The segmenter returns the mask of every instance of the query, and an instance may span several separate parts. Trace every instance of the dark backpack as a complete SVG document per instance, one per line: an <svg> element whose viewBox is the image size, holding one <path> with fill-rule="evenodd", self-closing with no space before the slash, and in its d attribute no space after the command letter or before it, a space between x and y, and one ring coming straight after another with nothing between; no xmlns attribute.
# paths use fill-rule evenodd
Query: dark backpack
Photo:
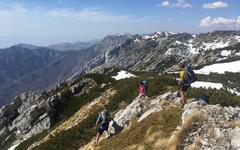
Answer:
<svg viewBox="0 0 240 150"><path fill-rule="evenodd" d="M190 65L186 67L185 70L185 75L186 79L185 77L186 83L187 84L191 84L196 81L197 81L197 77L191 66L192 65Z"/></svg>

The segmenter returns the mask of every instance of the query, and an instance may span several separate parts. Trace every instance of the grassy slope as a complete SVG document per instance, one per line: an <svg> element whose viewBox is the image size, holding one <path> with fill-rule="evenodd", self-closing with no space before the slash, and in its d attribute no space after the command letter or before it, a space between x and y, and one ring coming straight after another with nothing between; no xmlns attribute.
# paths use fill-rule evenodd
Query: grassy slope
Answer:
<svg viewBox="0 0 240 150"><path fill-rule="evenodd" d="M177 88L174 81L171 76L167 75L163 75L159 76L155 73L136 73L140 78L134 78L117 81L113 81L110 79L111 73L107 76L99 75L86 75L96 80L98 84L112 82L112 84L108 86L117 90L118 92L111 99L107 106L110 111L115 112L121 108L129 104L138 94L138 90L139 82L143 79L147 79L149 82L149 96L153 96L161 94L169 90L176 90ZM77 149L82 146L89 142L94 137L96 133L95 126L96 117L101 108L94 108L91 114L75 127L66 131L62 132L59 136L53 138L49 141L43 144L36 148L41 150L46 149L52 149L50 150L59 149ZM220 91L221 95L225 95L224 99L220 96L216 99L217 95L219 95L219 91L214 90L194 89L190 89L188 93L189 97L195 97L199 95L208 93L209 96L212 96L211 101L213 103L220 103L224 105L228 105L230 100L230 105L239 105L239 98L225 91ZM97 93L94 97L95 92L102 92L99 85L95 88L97 89L93 89L94 92L79 98L79 102L74 98L70 97L69 104L64 105L61 112L59 112L60 120L64 120L70 116L79 109L85 104L93 99L93 98L98 96ZM151 116L149 122L145 122L145 126L135 125L141 129L132 132L130 136L140 135L144 132L141 131L147 130L147 125L154 124L151 120L155 120L158 122L154 116ZM17 149L26 149L30 143L31 144L33 140L31 138L20 145ZM175 127L174 122L170 127ZM168 115L168 112L162 112L166 115ZM129 146L126 140L125 145ZM167 130L163 130L163 132L167 133ZM176 115L175 119L170 122L176 121ZM125 135L118 134L120 137ZM165 128L168 126L161 126ZM84 101L82 103L81 99ZM158 123L163 123L162 121Z"/></svg>
<svg viewBox="0 0 240 150"><path fill-rule="evenodd" d="M49 141L43 144L36 148L37 149L76 149L82 146L88 142L94 137L96 133L95 126L96 117L101 108L94 108L94 111L83 121L77 126L73 128L63 132L58 136L53 138ZM144 75L138 78L127 79L113 82L111 86L112 87L118 91L117 93L111 100L107 106L108 109L113 112L117 110L120 106L119 104L124 102L126 105L130 103L138 94L138 87L140 80L144 79L149 77L149 74L144 74ZM167 91L167 85L172 84L172 80L167 77L161 76L157 76L154 78L149 79L149 83L151 86L149 90L149 95L152 96L161 94Z"/></svg>
<svg viewBox="0 0 240 150"><path fill-rule="evenodd" d="M119 134L110 139L102 141L99 146L99 149L129 149L131 147L135 149L136 147L136 149L140 146L150 150L153 149L153 142L155 142L151 139L157 134L155 133L159 133L158 136L162 138L168 138L170 135L176 128L181 122L181 113L182 113L181 109L172 107L171 108L165 109L163 111L155 113L151 115L139 123L134 122L129 129L125 130ZM120 145L117 148L116 147L116 145Z"/></svg>
<svg viewBox="0 0 240 150"><path fill-rule="evenodd" d="M55 121L54 125L50 131L47 132L49 132L60 124L71 116L83 106L94 99L100 96L101 93L105 91L108 87L107 85L105 88L100 88L101 84L104 83L113 82L112 78L109 76L107 76L96 74L89 75L91 74L85 76L86 78L89 77L93 78L97 83L98 85L90 90L90 92L86 94L84 94L80 96L74 97L70 92L68 87L65 88L65 93L63 97L63 98L67 99L58 107L58 110L51 110L55 112L55 117L54 121ZM21 143L16 149L17 150L24 150L27 148L36 141L37 141L43 138L46 134L46 132L43 132Z"/></svg>

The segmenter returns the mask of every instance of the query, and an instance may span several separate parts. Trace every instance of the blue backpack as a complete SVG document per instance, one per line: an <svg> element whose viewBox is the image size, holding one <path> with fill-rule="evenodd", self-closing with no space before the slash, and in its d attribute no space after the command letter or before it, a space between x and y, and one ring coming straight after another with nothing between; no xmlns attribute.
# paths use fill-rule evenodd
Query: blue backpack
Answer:
<svg viewBox="0 0 240 150"><path fill-rule="evenodd" d="M191 66L192 65L188 65L185 69L186 84L191 84L195 82L195 80L196 82L198 78L197 77Z"/></svg>
<svg viewBox="0 0 240 150"><path fill-rule="evenodd" d="M143 80L142 82L145 87L148 88L148 81L147 80Z"/></svg>

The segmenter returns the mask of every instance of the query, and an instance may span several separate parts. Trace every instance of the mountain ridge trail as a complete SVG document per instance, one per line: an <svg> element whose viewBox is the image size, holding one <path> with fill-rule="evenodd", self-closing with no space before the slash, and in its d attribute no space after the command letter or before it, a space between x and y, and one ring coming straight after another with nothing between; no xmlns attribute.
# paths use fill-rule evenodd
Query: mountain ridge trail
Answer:
<svg viewBox="0 0 240 150"><path fill-rule="evenodd" d="M107 89L102 95L90 102L84 106L71 117L67 120L62 123L41 140L32 144L27 150L31 150L37 146L43 143L48 141L51 137L51 136L55 136L59 133L63 131L67 130L73 127L78 125L82 120L86 118L91 111L92 109L92 107L101 106L102 106L106 105L109 101L109 100L116 92L116 90L111 89Z"/></svg>

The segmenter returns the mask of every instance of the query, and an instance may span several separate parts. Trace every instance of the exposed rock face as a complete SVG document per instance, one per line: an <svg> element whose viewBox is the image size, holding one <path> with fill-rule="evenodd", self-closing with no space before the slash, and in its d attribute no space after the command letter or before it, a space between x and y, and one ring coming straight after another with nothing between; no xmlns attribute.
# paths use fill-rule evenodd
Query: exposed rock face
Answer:
<svg viewBox="0 0 240 150"><path fill-rule="evenodd" d="M161 71L170 69L183 60L189 62L194 62L195 66L203 65L215 62L223 61L222 57L221 52L226 47L237 44L240 40L240 31L216 31L214 32L206 33L195 35L190 34L186 33L181 33L159 32L151 34L145 35L131 35L126 38L126 36L120 35L114 39L124 39L120 44L104 50L104 54L93 59L90 64L94 64L93 71L101 70L107 67L116 67L127 68L134 71ZM239 48L237 48L231 56L224 58L224 60L227 60L238 57L238 56L233 55L238 52Z"/></svg>
<svg viewBox="0 0 240 150"><path fill-rule="evenodd" d="M115 114L114 119L114 123L111 123L110 125L109 132L113 134L118 133L115 131L119 131L119 127L122 128L126 128L133 119L138 118L138 122L140 122L151 114L162 110L162 104L160 104L164 101L171 101L176 102L180 99L177 98L177 94L176 92L172 93L173 92L168 92L164 94L157 97L153 99L151 99L147 97L141 97L140 95L135 98L132 102L132 103L127 106L126 108L119 111Z"/></svg>
<svg viewBox="0 0 240 150"><path fill-rule="evenodd" d="M88 91L90 88L91 87L96 85L96 82L90 78L86 78L88 79L85 79L76 84L71 87L70 88L70 89L74 95L75 94L88 93Z"/></svg>
<svg viewBox="0 0 240 150"><path fill-rule="evenodd" d="M62 101L61 95L62 91L50 97L48 93L44 92L37 91L35 92L26 92L15 98L13 102L10 105L4 106L0 109L0 137L6 136L17 139L10 142L15 143L27 139L37 134L49 129L52 127L54 116L51 111L51 110L56 108ZM74 94L79 94L83 93L88 92L90 88L95 87L96 83L93 79L87 78L72 86Z"/></svg>
<svg viewBox="0 0 240 150"><path fill-rule="evenodd" d="M201 106L196 103L198 102L193 102L189 104L188 104L184 107L184 111L182 115L182 118L183 124L187 117L197 112L202 112L206 120L203 122L196 123L191 131L188 135L184 140L184 144L186 148L197 140L201 142L199 144L197 149L203 150L208 149L220 150L231 149L235 150L240 148L239 146L239 142L236 142L237 140L239 141L240 127L236 125L237 126L231 126L230 127L229 122L235 122L240 121L240 108L238 107L235 108L231 107L222 107L219 105L211 105Z"/></svg>
<svg viewBox="0 0 240 150"><path fill-rule="evenodd" d="M122 127L126 127L128 126L130 121L134 118L136 117L140 117L143 113L143 98L139 98L141 97L139 96L135 98L131 104L127 106L124 110L120 110L117 114L116 112L114 119L117 124Z"/></svg>
<svg viewBox="0 0 240 150"><path fill-rule="evenodd" d="M172 133L171 137L170 139L174 137L177 132L183 128L182 125L184 125L187 119L196 113L201 113L203 115L200 122L192 122L193 126L192 128L188 129L188 131L181 141L182 147L187 150L190 146L195 145L196 149L203 150L224 150L228 149L235 150L240 150L240 143L239 145L240 138L240 107L223 107L219 105L208 105L205 103L200 103L196 100L185 105L183 109L182 118L182 124L176 128L176 132ZM113 134L120 132L119 127L122 129L127 127L131 122L137 118L139 123L151 114L155 112L161 111L165 105L173 107L178 107L180 98L178 98L176 92L168 92L164 94L152 99L148 98L140 98L140 96L136 97L131 104L129 104L126 108L121 110L115 114L114 119L115 122L111 122L110 125L109 132Z"/></svg>

